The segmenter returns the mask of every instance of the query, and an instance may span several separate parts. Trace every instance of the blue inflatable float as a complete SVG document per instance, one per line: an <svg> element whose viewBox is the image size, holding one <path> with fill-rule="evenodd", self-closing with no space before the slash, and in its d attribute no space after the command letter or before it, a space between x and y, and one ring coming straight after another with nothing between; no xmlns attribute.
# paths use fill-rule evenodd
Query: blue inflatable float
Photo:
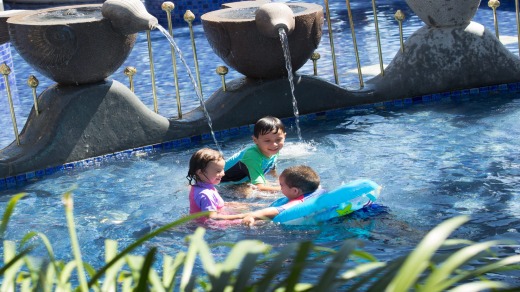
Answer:
<svg viewBox="0 0 520 292"><path fill-rule="evenodd" d="M344 216L371 204L376 201L379 195L381 188L377 183L367 179L358 179L341 186L335 190L307 198L301 203L291 207L283 211L272 220L274 222L286 225L311 225L326 221L336 217ZM276 207L281 206L288 202L288 198L284 197L272 202L271 207Z"/></svg>

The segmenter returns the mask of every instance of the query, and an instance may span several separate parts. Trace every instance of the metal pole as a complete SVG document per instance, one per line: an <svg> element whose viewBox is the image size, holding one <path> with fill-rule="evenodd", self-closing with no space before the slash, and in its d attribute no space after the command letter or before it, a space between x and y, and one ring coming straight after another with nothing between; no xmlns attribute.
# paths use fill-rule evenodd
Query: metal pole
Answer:
<svg viewBox="0 0 520 292"><path fill-rule="evenodd" d="M519 55L520 53L520 20L519 15L520 13L519 0L515 0L516 14L517 30L517 34L519 50Z"/></svg>
<svg viewBox="0 0 520 292"><path fill-rule="evenodd" d="M19 136L17 125L14 108L12 98L8 76L11 72L11 69L5 64L7 63L3 63L0 67L0 73L3 75L6 88L7 95L10 108L10 112L13 125L13 128L17 145L20 145L20 141Z"/></svg>
<svg viewBox="0 0 520 292"><path fill-rule="evenodd" d="M404 48L403 33L402 21L405 19L405 15L401 10L397 10L394 16L397 21L398 21L399 25L399 32L400 38L401 52L404 52Z"/></svg>
<svg viewBox="0 0 520 292"><path fill-rule="evenodd" d="M27 84L32 88L32 92L34 104L35 114L37 116L39 115L39 111L37 97L36 88L39 84L39 82L37 78L33 75L30 75L27 81Z"/></svg>
<svg viewBox="0 0 520 292"><path fill-rule="evenodd" d="M372 0L372 5L373 9L374 19L376 34L377 44L379 57L380 69L381 75L384 75L384 68L382 55L382 51L380 37L378 23L377 12L375 0Z"/></svg>
<svg viewBox="0 0 520 292"><path fill-rule="evenodd" d="M317 52L313 52L311 56L311 59L313 63L313 66L314 76L316 76L318 75L317 70L317 60L321 59L320 58L320 54Z"/></svg>
<svg viewBox="0 0 520 292"><path fill-rule="evenodd" d="M358 76L360 84L360 88L364 87L363 79L361 70L361 66L358 51L355 33L354 26L350 4L350 0L346 0L347 9L349 20L349 24L350 24L353 42L353 44L355 52L357 66L358 72Z"/></svg>
<svg viewBox="0 0 520 292"><path fill-rule="evenodd" d="M189 23L190 36L191 40L194 59L195 67L197 78L197 82L200 89L201 96L203 95L202 86L200 78L200 73L198 64L198 60L197 56L196 47L194 36L192 23L195 18L195 15L189 10L188 9L184 15L184 20Z"/></svg>
<svg viewBox="0 0 520 292"><path fill-rule="evenodd" d="M221 79L223 91L226 91L225 75L228 73L228 68L225 66L219 66L218 68L217 66L216 73L219 74L221 77Z"/></svg>
<svg viewBox="0 0 520 292"><path fill-rule="evenodd" d="M182 116L181 103L179 85L177 69L175 49L171 46L170 45L171 52L172 64L174 75L174 79L176 95L177 108L178 112L178 119L182 119ZM173 3L168 1L162 4L162 8L167 14L168 26L168 30L171 37L173 38L172 22L171 17L171 12L174 8L175 7Z"/></svg>
<svg viewBox="0 0 520 292"><path fill-rule="evenodd" d="M137 69L135 67L129 66L125 68L124 73L129 79L129 86L131 91L134 92L134 83L133 76L137 73Z"/></svg>
<svg viewBox="0 0 520 292"><path fill-rule="evenodd" d="M493 12L494 24L496 37L499 39L498 19L497 17L496 10L500 5L500 1L496 0L490 0L488 1L488 5L491 9L492 7Z"/></svg>
<svg viewBox="0 0 520 292"><path fill-rule="evenodd" d="M331 49L331 53L332 57L333 67L335 82L338 86L339 84L339 79L337 70L337 66L335 53L333 37L333 33L330 18L330 12L329 7L328 0L324 0L325 5L326 9L326 16L328 28L329 36L329 41Z"/></svg>

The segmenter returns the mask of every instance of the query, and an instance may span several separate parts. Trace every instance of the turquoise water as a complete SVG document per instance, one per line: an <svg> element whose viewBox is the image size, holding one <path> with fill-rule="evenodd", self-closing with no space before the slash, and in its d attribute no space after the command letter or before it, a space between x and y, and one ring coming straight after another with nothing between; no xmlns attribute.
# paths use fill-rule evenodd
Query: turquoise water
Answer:
<svg viewBox="0 0 520 292"><path fill-rule="evenodd" d="M209 242L234 241L242 239L259 239L278 248L295 241L310 240L327 247L338 247L344 239L362 239L366 250L382 260L389 260L410 251L430 229L444 220L462 214L471 215L471 221L455 232L454 236L479 241L494 239L510 239L515 243L498 250L502 254L520 254L520 195L518 189L520 182L520 130L517 126L520 115L520 95L512 93L473 95L410 106L348 110L338 112L326 117L307 118L300 121L303 143L298 140L294 125L289 124L288 140L280 156L279 169L298 164L309 164L320 174L324 188L331 188L357 178L369 178L383 186L379 207L312 228L288 227L268 224L250 229L242 226L209 229L205 238ZM104 239L116 239L121 246L126 246L145 233L188 213L188 186L185 178L189 157L198 147L183 150L141 153L130 157L95 161L87 167L64 171L0 193L0 209L4 209L7 201L17 192L26 192L27 196L21 200L12 216L6 238L17 241L28 231L42 232L50 238L59 259L71 260L70 246L60 194L74 187L76 225L85 261L99 268L104 259ZM349 47L350 37L343 2L333 2L335 35L345 38L336 42L337 53L341 56L340 68L355 68L353 54ZM183 238L192 233L195 225L187 225L152 240L135 253L143 253L151 246L158 246L161 253L172 255L187 248ZM364 14L356 10L356 30L367 37L357 41L361 52L374 51L363 59L365 65L377 63L377 49L372 35L371 8L370 4ZM175 116L174 94L173 79L160 76L159 112L167 116ZM239 198L228 189L220 188L221 193L227 201L241 201L256 207L264 206L281 195L261 196L254 194L248 198ZM252 138L245 136L222 139L221 147L226 157L250 144ZM196 34L201 41L197 48L203 68L214 68L220 64L210 51L204 51L201 27L196 26ZM384 59L387 64L398 47L395 27L382 34L384 44L388 44ZM141 35L128 63L147 62L147 51L145 37ZM207 69L203 82L204 93L208 95L220 84L220 77L212 73L215 69ZM142 92L143 102L153 109L148 82L144 77L135 86ZM180 47L189 47L188 31L180 29L176 36ZM395 3L390 1L388 12L379 16L380 22L392 23ZM320 63L327 64L327 37L325 33L320 48ZM357 73L348 74L342 71L340 79L344 84L356 84ZM409 34L422 24L412 16L404 33ZM184 93L185 108L197 107L196 97ZM170 61L159 61L155 68L161 72L171 70ZM169 47L158 45L154 53L169 56ZM478 14L489 29L489 12L484 10ZM518 284L518 274L501 278L506 282ZM312 64L307 63L299 73L312 73ZM9 141L10 128L4 126L3 141ZM330 70L323 69L324 79L333 80ZM164 41L157 32L153 32L154 43ZM221 250L217 250L214 256L221 260L226 254ZM504 24L504 35L516 27ZM32 101L19 98L17 102L26 106ZM310 272L304 280L312 280L316 273ZM124 80L121 69L114 78ZM147 65L142 65L137 72L146 72ZM187 59L191 58L189 49L185 49ZM367 8L353 5L353 10ZM516 43L508 46L514 52ZM231 71L229 78L239 75ZM511 15L503 20L514 21ZM201 143L200 147L215 145ZM43 250L37 250L36 254L44 254Z"/></svg>

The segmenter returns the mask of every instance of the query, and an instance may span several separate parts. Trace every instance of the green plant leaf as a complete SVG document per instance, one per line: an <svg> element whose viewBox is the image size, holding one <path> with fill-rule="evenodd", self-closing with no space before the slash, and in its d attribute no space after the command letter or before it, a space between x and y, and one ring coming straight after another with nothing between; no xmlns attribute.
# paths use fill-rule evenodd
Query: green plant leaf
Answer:
<svg viewBox="0 0 520 292"><path fill-rule="evenodd" d="M157 248L156 247L152 247L149 251L145 257L145 259L141 269L140 274L139 281L135 291L147 291L148 283L148 277L152 266L155 260L155 256L157 252Z"/></svg>
<svg viewBox="0 0 520 292"><path fill-rule="evenodd" d="M504 289L509 287L505 284L501 282L491 281L482 281L480 282L475 282L471 283L463 284L450 290L450 292L473 292L482 291L492 289Z"/></svg>
<svg viewBox="0 0 520 292"><path fill-rule="evenodd" d="M127 255L133 250L152 238L170 229L183 224L192 220L202 217L207 216L209 212L200 212L183 217L175 221L165 225L136 240L122 251L108 263L100 269L98 271L91 279L88 284L89 287L94 283L102 276L103 276L106 270L120 259Z"/></svg>
<svg viewBox="0 0 520 292"><path fill-rule="evenodd" d="M462 265L467 263L470 260L482 252L500 243L500 241L489 241L487 242L479 243L471 245L460 250L454 253L428 276L425 281L424 286L421 287L422 290L427 291L443 291L450 286L444 286L449 282L448 279L453 272Z"/></svg>
<svg viewBox="0 0 520 292"><path fill-rule="evenodd" d="M179 271L180 266L183 265L186 257L186 254L183 252L179 252L176 256L174 261L171 261L171 256L166 256L163 262L163 285L166 287L167 291L173 291L176 282L175 278Z"/></svg>
<svg viewBox="0 0 520 292"><path fill-rule="evenodd" d="M298 282L300 276L306 264L307 257L312 249L312 242L307 241L299 243L299 247L297 252L294 258L290 269L290 273L285 281L286 282L285 287L285 291L291 292L295 290L295 287Z"/></svg>
<svg viewBox="0 0 520 292"><path fill-rule="evenodd" d="M194 264L196 259L196 255L198 251L198 241L203 241L203 238L205 231L204 229L199 227L190 238L190 242L184 263L183 270L181 278L180 287L181 291L191 291L194 284L194 279L192 276Z"/></svg>
<svg viewBox="0 0 520 292"><path fill-rule="evenodd" d="M9 201L4 212L1 223L0 224L0 238L3 238L5 232L7 228L8 223L16 205L18 201L26 195L25 193L21 193L12 197Z"/></svg>
<svg viewBox="0 0 520 292"><path fill-rule="evenodd" d="M279 253L275 255L272 262L267 262L269 263L269 267L264 276L253 285L257 287L255 291L271 291L270 287L272 283L272 279L277 276L284 268L283 262L290 257L290 254L294 252L294 250L298 247L298 243L291 243L283 248Z"/></svg>
<svg viewBox="0 0 520 292"><path fill-rule="evenodd" d="M355 241L345 241L336 254L333 259L332 262L328 263L326 268L315 287L315 291L329 291L334 290L337 284L336 277L339 271L343 266L347 258L351 255L354 250L356 246Z"/></svg>
<svg viewBox="0 0 520 292"><path fill-rule="evenodd" d="M415 249L409 255L395 277L386 289L387 292L400 291L408 291L427 267L429 266L429 260L450 234L461 225L470 219L466 216L458 216L445 221L436 227L426 235Z"/></svg>

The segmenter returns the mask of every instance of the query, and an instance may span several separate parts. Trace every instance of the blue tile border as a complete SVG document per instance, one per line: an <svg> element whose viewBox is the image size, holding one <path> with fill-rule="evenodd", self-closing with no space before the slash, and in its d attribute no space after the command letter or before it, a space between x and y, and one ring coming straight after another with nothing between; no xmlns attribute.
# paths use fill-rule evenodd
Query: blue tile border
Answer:
<svg viewBox="0 0 520 292"><path fill-rule="evenodd" d="M213 140L212 133L205 133L203 134L154 144L107 154L100 156L50 167L0 179L0 190L9 189L31 181L36 179L40 179L47 175L51 175L58 172L69 171L101 164L106 161L124 159L135 156L157 152L185 149ZM361 110L368 109L402 108L402 107L433 102L437 101L452 100L462 101L483 95L501 93L515 93L520 91L520 82L475 88L458 90L446 92L430 94L387 101L336 109L303 115L299 116L299 121L312 121L338 117L345 114L347 110L357 109ZM251 124L213 132L217 140L227 137L234 137L252 135L255 124ZM295 124L297 118L293 117L282 118L282 122L287 125Z"/></svg>

